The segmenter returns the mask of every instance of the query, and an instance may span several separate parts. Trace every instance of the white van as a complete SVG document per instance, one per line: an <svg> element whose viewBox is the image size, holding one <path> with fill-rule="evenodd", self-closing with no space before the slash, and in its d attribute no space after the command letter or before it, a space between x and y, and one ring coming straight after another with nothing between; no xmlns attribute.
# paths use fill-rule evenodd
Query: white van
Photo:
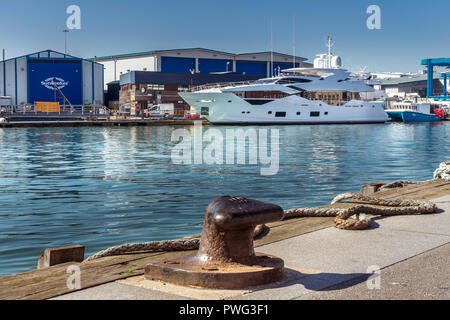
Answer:
<svg viewBox="0 0 450 320"><path fill-rule="evenodd" d="M158 104L160 105L155 105L151 107L149 107L149 116L173 116L174 112L174 104Z"/></svg>

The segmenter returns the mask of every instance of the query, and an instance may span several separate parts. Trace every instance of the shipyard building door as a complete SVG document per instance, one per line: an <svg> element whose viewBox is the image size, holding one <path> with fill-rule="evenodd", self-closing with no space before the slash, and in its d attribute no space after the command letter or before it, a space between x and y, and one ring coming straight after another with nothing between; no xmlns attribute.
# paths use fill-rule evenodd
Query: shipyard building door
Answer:
<svg viewBox="0 0 450 320"><path fill-rule="evenodd" d="M59 92L55 90L55 86L59 88L72 105L82 105L82 73L81 62L78 60L30 60L28 64L29 78L28 76L29 99L29 103L35 103L36 101L57 102L64 104L63 98Z"/></svg>

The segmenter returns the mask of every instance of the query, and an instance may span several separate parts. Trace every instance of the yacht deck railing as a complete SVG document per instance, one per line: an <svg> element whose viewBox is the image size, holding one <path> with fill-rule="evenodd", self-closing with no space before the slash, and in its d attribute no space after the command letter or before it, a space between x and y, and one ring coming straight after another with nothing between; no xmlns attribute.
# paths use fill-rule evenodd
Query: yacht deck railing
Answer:
<svg viewBox="0 0 450 320"><path fill-rule="evenodd" d="M253 84L255 83L255 80L251 81L231 82L214 83L212 84L207 84L191 87L188 92L194 92L204 90L215 89L219 89L227 87L235 87Z"/></svg>

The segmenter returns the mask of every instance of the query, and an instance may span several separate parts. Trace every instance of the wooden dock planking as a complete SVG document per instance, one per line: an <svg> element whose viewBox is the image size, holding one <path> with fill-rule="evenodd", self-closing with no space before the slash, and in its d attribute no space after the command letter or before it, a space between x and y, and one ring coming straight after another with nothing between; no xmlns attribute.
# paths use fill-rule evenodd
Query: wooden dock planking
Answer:
<svg viewBox="0 0 450 320"><path fill-rule="evenodd" d="M0 278L0 300L37 300L48 299L75 291L67 288L67 280L70 275L66 271L68 266L73 265L79 266L81 271L81 287L84 289L126 278L143 274L146 265L151 262L158 262L191 254L196 251L145 253L120 256L108 257L85 263L68 263L51 267L46 269L36 270ZM268 225L271 229L269 233L261 239L255 241L255 247L261 246L290 238L332 226L333 218L302 218L298 219L275 222ZM375 194L376 197L388 199L404 199L427 200L438 198L450 194L450 181L434 180L415 185L409 185L403 188L387 190ZM354 202L324 206L328 207L344 207L353 206Z"/></svg>

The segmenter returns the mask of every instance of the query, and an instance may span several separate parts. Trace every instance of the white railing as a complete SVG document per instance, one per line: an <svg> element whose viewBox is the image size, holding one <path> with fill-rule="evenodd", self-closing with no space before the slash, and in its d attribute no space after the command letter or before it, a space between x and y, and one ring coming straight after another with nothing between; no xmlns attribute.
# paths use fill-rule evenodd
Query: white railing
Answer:
<svg viewBox="0 0 450 320"><path fill-rule="evenodd" d="M189 88L189 92L194 92L203 90L214 89L218 89L226 87L234 87L246 85L254 84L257 80L254 80L250 81L233 82L223 83L217 83L201 85Z"/></svg>

